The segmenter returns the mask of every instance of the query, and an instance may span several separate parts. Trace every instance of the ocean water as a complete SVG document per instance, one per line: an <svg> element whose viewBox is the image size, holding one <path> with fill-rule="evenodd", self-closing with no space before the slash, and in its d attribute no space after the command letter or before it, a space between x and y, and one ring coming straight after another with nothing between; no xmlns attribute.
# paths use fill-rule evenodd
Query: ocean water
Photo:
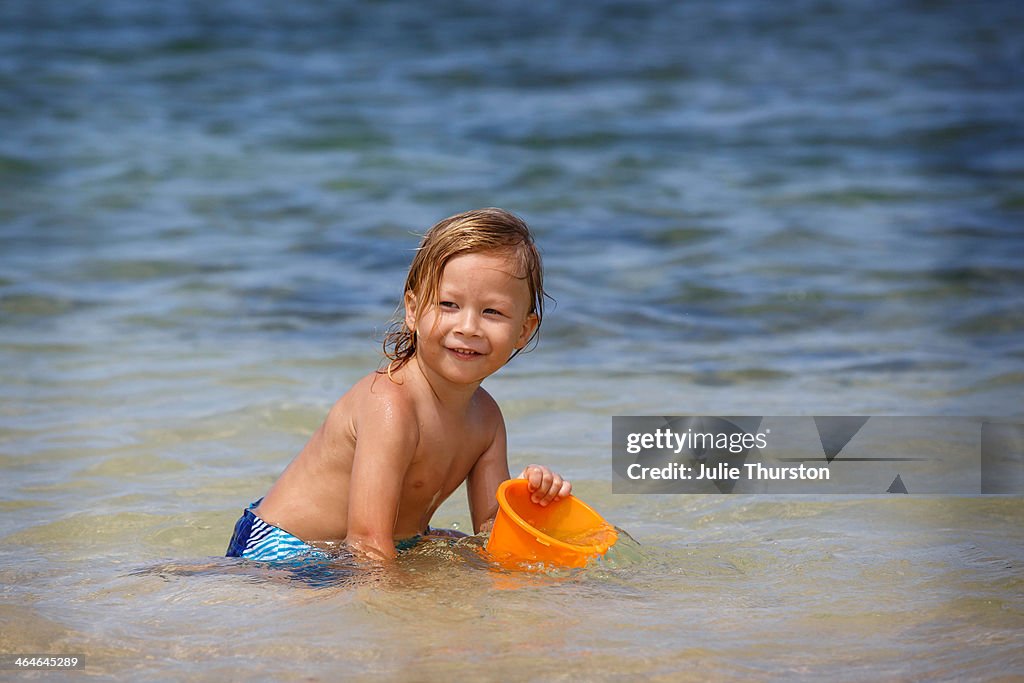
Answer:
<svg viewBox="0 0 1024 683"><path fill-rule="evenodd" d="M1024 507L1019 496L880 496L612 495L611 416L689 414L1023 416L1024 301L1024 11L1017 2L564 2L110 2L0 2L0 587L0 653L77 653L88 661L79 674L123 679L490 680L770 680L992 680L1024 673ZM518 212L533 226L544 254L551 305L537 346L484 383L505 411L512 469L543 461L574 479L576 493L629 535L604 560L582 571L534 575L495 571L480 557L478 540L421 547L387 570L266 568L221 558L240 509L264 492L350 384L374 367L419 233L452 212L493 204ZM470 526L464 498L457 492L433 519L437 526Z"/></svg>

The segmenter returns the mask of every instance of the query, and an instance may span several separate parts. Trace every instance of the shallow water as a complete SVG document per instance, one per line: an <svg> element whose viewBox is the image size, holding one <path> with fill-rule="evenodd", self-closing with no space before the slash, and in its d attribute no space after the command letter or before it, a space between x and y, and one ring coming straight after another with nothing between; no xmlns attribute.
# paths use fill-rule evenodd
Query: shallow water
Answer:
<svg viewBox="0 0 1024 683"><path fill-rule="evenodd" d="M1022 418L1024 192L1023 51L1024 13L1016 3L684 3L571 2L555 9L508 3L133 3L0 3L0 471L6 484L0 496L0 653L84 653L86 674L185 678L586 679L989 679L1022 671L1024 507L1019 497L611 495L610 448L612 415L714 414L981 415ZM544 252L552 305L538 347L486 382L508 421L512 469L544 461L573 478L578 495L634 538L583 572L504 574L479 561L472 541L419 548L386 572L356 570L342 562L312 576L220 558L239 512L265 490L344 390L378 363L378 341L394 308L417 233L452 212L483 205L506 206L532 223ZM459 492L433 519L435 526L470 526Z"/></svg>

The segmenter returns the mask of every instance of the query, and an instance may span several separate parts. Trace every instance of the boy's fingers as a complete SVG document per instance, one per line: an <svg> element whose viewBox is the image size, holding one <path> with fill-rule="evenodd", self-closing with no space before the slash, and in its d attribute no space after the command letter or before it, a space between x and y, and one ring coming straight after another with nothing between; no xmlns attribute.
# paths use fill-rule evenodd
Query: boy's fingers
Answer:
<svg viewBox="0 0 1024 683"><path fill-rule="evenodd" d="M536 465L531 466L530 487L531 493L538 494L533 502L537 501L550 484L550 471L545 467Z"/></svg>
<svg viewBox="0 0 1024 683"><path fill-rule="evenodd" d="M545 481L546 485L543 490L544 493L538 502L543 506L549 504L558 494L561 489L563 480L561 476L554 473L550 473L550 478L545 476Z"/></svg>
<svg viewBox="0 0 1024 683"><path fill-rule="evenodd" d="M528 489L531 493L537 489L541 484L542 475L536 466L531 465L527 469L526 478L528 482Z"/></svg>
<svg viewBox="0 0 1024 683"><path fill-rule="evenodd" d="M542 506L546 506L551 502L563 500L571 494L572 487L570 481L559 478L559 475L555 475L552 486L549 490L549 494L539 501Z"/></svg>
<svg viewBox="0 0 1024 683"><path fill-rule="evenodd" d="M532 492L537 489L540 483L540 477L538 473L538 467L535 465L527 465L518 478L526 479L528 483L528 490Z"/></svg>
<svg viewBox="0 0 1024 683"><path fill-rule="evenodd" d="M546 504L550 499L550 494L553 482L553 473L545 467L541 471L540 483L532 498L533 502Z"/></svg>
<svg viewBox="0 0 1024 683"><path fill-rule="evenodd" d="M528 490L531 495L531 501L545 506L554 500L559 500L570 495L572 488L571 482L562 478L559 474L552 472L548 467L532 464L525 467L518 478L526 479L528 483Z"/></svg>

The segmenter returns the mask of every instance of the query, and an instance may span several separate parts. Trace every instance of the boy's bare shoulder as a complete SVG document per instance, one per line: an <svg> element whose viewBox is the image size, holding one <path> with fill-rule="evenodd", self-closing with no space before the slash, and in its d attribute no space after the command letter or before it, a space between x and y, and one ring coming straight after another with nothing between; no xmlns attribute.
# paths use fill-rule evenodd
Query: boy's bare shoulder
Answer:
<svg viewBox="0 0 1024 683"><path fill-rule="evenodd" d="M494 398L481 386L474 394L474 401L485 424L493 426L496 429L498 425L503 421L501 410Z"/></svg>
<svg viewBox="0 0 1024 683"><path fill-rule="evenodd" d="M492 411L497 411L500 415L500 410L498 405L494 398L482 387L478 387L474 395L474 399L481 410Z"/></svg>
<svg viewBox="0 0 1024 683"><path fill-rule="evenodd" d="M365 376L353 385L334 405L327 416L327 429L334 429L342 427L354 430L363 417L370 416L390 422L410 419L415 425L415 403L410 393L403 389L403 385L392 381L386 375L374 371Z"/></svg>
<svg viewBox="0 0 1024 683"><path fill-rule="evenodd" d="M355 411L367 409L378 410L386 407L392 410L405 412L414 410L416 404L414 398L405 383L396 382L389 378L386 374L375 371L365 376L357 382L339 399L339 403L346 404L347 409Z"/></svg>

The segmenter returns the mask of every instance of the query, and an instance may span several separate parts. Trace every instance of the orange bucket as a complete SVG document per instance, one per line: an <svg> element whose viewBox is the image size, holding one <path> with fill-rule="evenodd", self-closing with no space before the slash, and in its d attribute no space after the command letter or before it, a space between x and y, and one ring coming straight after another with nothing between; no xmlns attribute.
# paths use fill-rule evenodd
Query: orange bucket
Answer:
<svg viewBox="0 0 1024 683"><path fill-rule="evenodd" d="M596 512L574 495L542 506L531 501L527 482L524 478L504 481L496 491L499 507L486 548L495 560L508 567L522 568L520 564L538 562L561 567L582 567L595 557L604 555L617 539L617 531Z"/></svg>

